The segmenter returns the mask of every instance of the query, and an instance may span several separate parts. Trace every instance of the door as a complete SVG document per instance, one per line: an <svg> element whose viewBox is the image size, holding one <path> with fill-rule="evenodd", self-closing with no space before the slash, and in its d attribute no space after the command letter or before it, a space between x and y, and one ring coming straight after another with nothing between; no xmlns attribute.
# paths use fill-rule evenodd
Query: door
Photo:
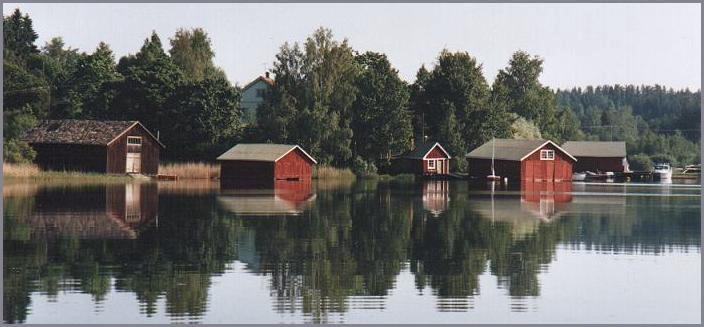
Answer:
<svg viewBox="0 0 704 327"><path fill-rule="evenodd" d="M140 173L141 171L141 153L127 153L126 160L126 173Z"/></svg>

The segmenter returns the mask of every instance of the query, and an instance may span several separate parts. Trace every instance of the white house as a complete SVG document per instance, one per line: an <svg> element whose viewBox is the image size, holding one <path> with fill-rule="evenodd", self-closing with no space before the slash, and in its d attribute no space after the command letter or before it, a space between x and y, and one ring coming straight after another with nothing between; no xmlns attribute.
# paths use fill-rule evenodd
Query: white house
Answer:
<svg viewBox="0 0 704 327"><path fill-rule="evenodd" d="M260 76L255 79L243 87L241 100L240 101L240 107L243 113L243 121L248 124L256 124L256 111L259 105L263 103L266 92L269 91L274 84L274 80L270 78L269 72L266 72L264 76Z"/></svg>

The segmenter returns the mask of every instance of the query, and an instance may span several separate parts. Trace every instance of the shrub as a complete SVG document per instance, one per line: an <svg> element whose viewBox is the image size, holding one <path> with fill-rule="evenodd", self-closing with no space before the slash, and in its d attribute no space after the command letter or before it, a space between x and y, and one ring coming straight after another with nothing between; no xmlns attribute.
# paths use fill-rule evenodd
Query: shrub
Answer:
<svg viewBox="0 0 704 327"><path fill-rule="evenodd" d="M371 162L368 162L361 158L362 157L357 156L353 161L352 170L355 175L360 176L377 175L377 169L375 164Z"/></svg>
<svg viewBox="0 0 704 327"><path fill-rule="evenodd" d="M678 164L677 160L671 155L667 154L655 154L650 156L651 161L654 163L669 163L674 166L674 165Z"/></svg>
<svg viewBox="0 0 704 327"><path fill-rule="evenodd" d="M642 171L649 171L653 169L653 162L649 156L643 153L639 153L631 156L628 160L629 164L631 170Z"/></svg>
<svg viewBox="0 0 704 327"><path fill-rule="evenodd" d="M3 151L4 161L10 163L32 163L37 153L27 144L28 143L15 139L4 140L6 141L3 145Z"/></svg>

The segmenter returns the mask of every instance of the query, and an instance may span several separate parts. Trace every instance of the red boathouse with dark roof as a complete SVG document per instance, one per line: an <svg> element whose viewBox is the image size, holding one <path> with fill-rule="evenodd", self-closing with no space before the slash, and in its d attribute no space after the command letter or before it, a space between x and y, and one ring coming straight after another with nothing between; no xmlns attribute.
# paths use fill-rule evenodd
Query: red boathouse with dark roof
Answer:
<svg viewBox="0 0 704 327"><path fill-rule="evenodd" d="M21 139L29 144L37 153L35 161L40 168L47 170L59 170L106 173L114 174L137 173L149 175L156 175L158 170L160 151L166 147L138 121L59 120L43 120L35 127L27 131Z"/></svg>
<svg viewBox="0 0 704 327"><path fill-rule="evenodd" d="M420 175L440 175L449 173L449 162L451 157L447 151L437 142L428 142L421 145L410 151L392 159L392 173L397 174L404 173Z"/></svg>
<svg viewBox="0 0 704 327"><path fill-rule="evenodd" d="M492 173L491 169L492 155L494 159L494 173L502 178L507 178L511 181L571 181L573 166L578 160L550 140L527 140L505 139L496 139L487 142L466 155L468 163L468 172L470 177L481 179L485 178Z"/></svg>
<svg viewBox="0 0 704 327"><path fill-rule="evenodd" d="M264 184L273 186L273 182L277 180L310 180L312 176L312 167L318 162L298 145L268 144L238 144L221 155L216 159L220 163L221 175L221 180L229 185L243 186Z"/></svg>

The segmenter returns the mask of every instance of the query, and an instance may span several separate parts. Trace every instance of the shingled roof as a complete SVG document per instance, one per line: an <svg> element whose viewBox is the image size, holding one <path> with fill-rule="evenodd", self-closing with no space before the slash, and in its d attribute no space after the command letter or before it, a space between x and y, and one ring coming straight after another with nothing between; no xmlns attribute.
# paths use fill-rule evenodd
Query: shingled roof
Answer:
<svg viewBox="0 0 704 327"><path fill-rule="evenodd" d="M43 120L39 122L37 126L27 131L21 138L24 141L31 144L73 144L96 145L107 145L117 138L130 128L137 124L142 125L137 121L109 121L87 120L79 120L67 119L65 120ZM159 144L163 146L156 138L154 138Z"/></svg>
<svg viewBox="0 0 704 327"><path fill-rule="evenodd" d="M240 143L235 146L224 153L216 159L220 161L239 160L258 161L275 162L293 150L298 149L309 159L314 163L318 163L315 159L307 153L298 145L274 144L244 144Z"/></svg>
<svg viewBox="0 0 704 327"><path fill-rule="evenodd" d="M568 141L561 147L574 156L579 157L626 157L626 145L624 141L607 142L605 141Z"/></svg>
<svg viewBox="0 0 704 327"><path fill-rule="evenodd" d="M494 158L500 160L522 161L526 157L545 145L549 143L553 145L574 160L577 161L571 154L561 148L553 142L549 140L529 140L507 139L494 139L493 141L489 141L467 154L465 158L484 159L492 159L492 142L494 142Z"/></svg>
<svg viewBox="0 0 704 327"><path fill-rule="evenodd" d="M448 152L437 142L427 142L418 146L414 149L405 153L400 156L401 158L418 159L424 159L427 154L436 146L437 146L446 154L448 158L452 158L451 157Z"/></svg>

